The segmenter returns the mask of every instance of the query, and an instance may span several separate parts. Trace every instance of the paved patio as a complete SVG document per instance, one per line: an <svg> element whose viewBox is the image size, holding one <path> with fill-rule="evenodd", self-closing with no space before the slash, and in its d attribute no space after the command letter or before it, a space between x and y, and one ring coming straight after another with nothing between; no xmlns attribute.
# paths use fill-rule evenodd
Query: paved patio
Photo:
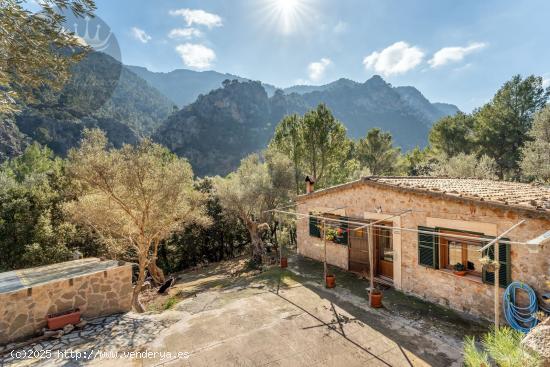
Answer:
<svg viewBox="0 0 550 367"><path fill-rule="evenodd" d="M462 339L466 335L477 335L486 330L484 325L465 319L453 312L392 290L385 290L384 308L376 310L366 306L366 293L367 281L358 279L355 275L333 269L337 277L337 288L329 290L321 285L322 264L302 258L292 258L288 269L283 271L273 268L259 275L250 277L235 277L210 269L184 274L167 298L176 296L185 298L171 310L154 315L139 315L141 319L158 321L133 327L132 322L121 325L112 339L104 332L97 330L87 335L87 344L64 346L82 352L94 353L94 357L85 360L68 357L31 362L39 365L71 365L88 364L96 366L328 366L461 366ZM138 341L132 344L124 343L130 336ZM135 351L141 354L123 355L125 351ZM24 361L11 361L16 365ZM130 313L125 318L135 317Z"/></svg>

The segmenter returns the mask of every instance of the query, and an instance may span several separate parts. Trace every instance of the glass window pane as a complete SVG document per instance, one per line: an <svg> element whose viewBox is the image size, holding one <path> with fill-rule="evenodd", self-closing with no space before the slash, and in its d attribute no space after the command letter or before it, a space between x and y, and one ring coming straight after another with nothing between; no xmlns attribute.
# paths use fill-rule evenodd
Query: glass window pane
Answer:
<svg viewBox="0 0 550 367"><path fill-rule="evenodd" d="M448 245L449 257L449 264L451 267L458 263L462 263L462 244L458 242L454 241L449 241Z"/></svg>
<svg viewBox="0 0 550 367"><path fill-rule="evenodd" d="M468 251L467 256L468 261L467 264L467 270L472 271L478 272L482 273L482 265L480 261L481 257L481 255L478 251L480 247L479 245L475 245L469 244L467 247Z"/></svg>
<svg viewBox="0 0 550 367"><path fill-rule="evenodd" d="M385 228L380 228L378 235L379 235L380 253L379 251L380 260L388 261L389 262L393 262L393 251L392 236L391 229Z"/></svg>

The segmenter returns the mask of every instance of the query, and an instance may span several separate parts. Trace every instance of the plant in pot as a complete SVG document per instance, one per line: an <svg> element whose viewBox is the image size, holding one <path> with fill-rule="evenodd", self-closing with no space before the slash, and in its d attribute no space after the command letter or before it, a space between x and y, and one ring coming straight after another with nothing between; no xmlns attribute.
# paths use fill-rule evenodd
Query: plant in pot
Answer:
<svg viewBox="0 0 550 367"><path fill-rule="evenodd" d="M382 300L383 296L381 291L379 289L375 288L373 288L370 292L370 299L371 307L377 308L381 308L382 306Z"/></svg>
<svg viewBox="0 0 550 367"><path fill-rule="evenodd" d="M467 273L465 266L461 263L457 263L453 266L454 272L454 274L460 276L465 276Z"/></svg>
<svg viewBox="0 0 550 367"><path fill-rule="evenodd" d="M494 272L498 267L497 264L498 266L497 262L491 259L487 256L485 256L480 259L480 262L485 270L490 272Z"/></svg>
<svg viewBox="0 0 550 367"><path fill-rule="evenodd" d="M335 229L331 228L329 228L328 230L327 228L325 235L325 239L328 241L333 241L337 238L338 234L338 233Z"/></svg>

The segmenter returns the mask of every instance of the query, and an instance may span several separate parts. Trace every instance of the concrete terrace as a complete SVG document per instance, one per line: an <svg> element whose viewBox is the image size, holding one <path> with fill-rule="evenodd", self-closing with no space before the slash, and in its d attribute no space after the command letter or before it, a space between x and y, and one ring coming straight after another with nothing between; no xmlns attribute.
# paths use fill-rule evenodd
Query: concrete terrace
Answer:
<svg viewBox="0 0 550 367"><path fill-rule="evenodd" d="M292 257L286 271L273 267L260 274L248 273L230 268L236 263L229 261L180 275L176 284L169 293L149 305L150 312L141 316L131 313L109 318L107 329L97 328L98 322L92 322L74 336L72 332L59 340L43 342L28 348L104 353L118 351L118 357L90 358L85 364L101 366L214 366L311 366L316 365L339 366L461 366L462 342L465 335L479 335L487 330L487 325L466 319L452 311L390 289L384 290L384 309L372 309L367 306L367 292L368 282L350 273L331 268L337 277L337 288L328 291L322 284L322 264L305 258ZM7 358L3 361L15 365L79 365L85 362L60 357L41 361L20 361ZM145 359L121 357L121 353L131 351L170 352L172 357L153 357ZM173 357L178 352L185 353L185 358ZM136 324L149 326L136 329Z"/></svg>
<svg viewBox="0 0 550 367"><path fill-rule="evenodd" d="M88 258L80 260L66 262L45 266L31 268L0 273L0 294L14 291L47 283L51 281L74 278L75 277L98 272L118 266L118 262L114 260L101 261L97 258Z"/></svg>

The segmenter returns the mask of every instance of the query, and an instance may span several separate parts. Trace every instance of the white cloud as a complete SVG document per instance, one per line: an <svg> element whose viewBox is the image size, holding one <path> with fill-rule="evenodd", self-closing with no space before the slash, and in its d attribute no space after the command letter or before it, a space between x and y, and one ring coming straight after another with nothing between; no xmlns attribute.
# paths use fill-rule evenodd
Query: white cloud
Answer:
<svg viewBox="0 0 550 367"><path fill-rule="evenodd" d="M393 44L379 52L374 52L364 58L363 63L367 69L371 69L386 76L400 74L404 73L414 68L422 62L424 54L418 47L412 46L402 41L400 41Z"/></svg>
<svg viewBox="0 0 550 367"><path fill-rule="evenodd" d="M222 18L216 14L210 13L200 9L194 9L182 8L184 9L170 10L169 13L170 15L175 16L182 16L186 22L187 26L191 26L194 24L206 26L210 29L214 27L220 27L223 25Z"/></svg>
<svg viewBox="0 0 550 367"><path fill-rule="evenodd" d="M176 50L181 57L184 64L189 67L201 70L206 69L211 67L213 62L216 58L215 51L201 44L186 43L177 46Z"/></svg>
<svg viewBox="0 0 550 367"><path fill-rule="evenodd" d="M310 63L308 66L308 74L311 81L318 81L323 78L326 70L329 65L333 64L331 60L327 58L323 58L319 60L320 61Z"/></svg>
<svg viewBox="0 0 550 367"><path fill-rule="evenodd" d="M464 59L465 56L471 53L484 48L487 46L485 43L477 42L469 45L465 47L445 47L437 51L433 56L428 62L432 68L436 68L452 62L458 62Z"/></svg>
<svg viewBox="0 0 550 367"><path fill-rule="evenodd" d="M174 39L190 39L194 37L202 37L203 33L203 32L198 29L194 28L177 28L173 29L169 32L168 37Z"/></svg>
<svg viewBox="0 0 550 367"><path fill-rule="evenodd" d="M152 38L151 36L147 34L144 30L141 29L136 27L132 27L131 31L134 38L143 43L148 43Z"/></svg>
<svg viewBox="0 0 550 367"><path fill-rule="evenodd" d="M543 76L542 85L545 88L550 87L550 76Z"/></svg>

